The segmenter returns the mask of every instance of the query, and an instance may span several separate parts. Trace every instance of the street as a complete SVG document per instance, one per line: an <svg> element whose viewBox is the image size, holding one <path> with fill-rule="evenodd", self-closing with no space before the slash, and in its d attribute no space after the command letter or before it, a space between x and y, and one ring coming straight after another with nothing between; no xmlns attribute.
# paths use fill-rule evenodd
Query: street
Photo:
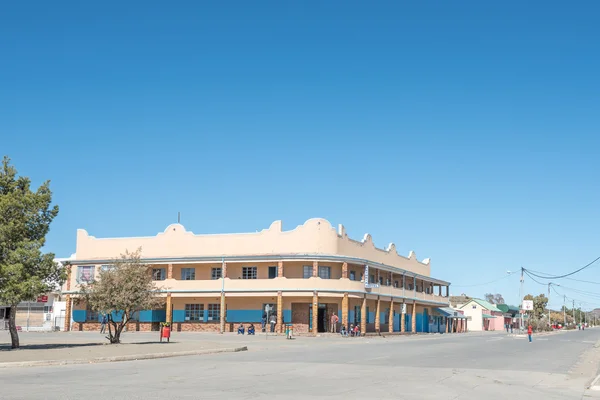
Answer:
<svg viewBox="0 0 600 400"><path fill-rule="evenodd" d="M181 399L251 398L256 399L363 399L367 398L384 399L581 399L583 395L600 398L600 392L585 391L584 387L598 372L598 348L600 328L535 337L531 345L524 337L516 337L497 332L403 337L344 339L338 337L300 338L293 341L282 341L271 347L262 346L264 338L256 337L256 347L251 343L254 338L249 338L249 352L101 364L24 368L0 370L0 399Z"/></svg>

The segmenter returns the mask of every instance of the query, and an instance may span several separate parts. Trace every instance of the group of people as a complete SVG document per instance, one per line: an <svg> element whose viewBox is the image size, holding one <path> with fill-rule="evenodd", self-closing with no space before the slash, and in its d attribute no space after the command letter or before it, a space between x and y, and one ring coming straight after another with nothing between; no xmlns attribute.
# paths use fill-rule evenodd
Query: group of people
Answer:
<svg viewBox="0 0 600 400"><path fill-rule="evenodd" d="M355 324L350 324L350 326L348 330L346 330L346 328L343 324L341 327L340 332L343 337L349 337L347 336L354 337L359 337L361 336L360 329L358 324L354 325Z"/></svg>
<svg viewBox="0 0 600 400"><path fill-rule="evenodd" d="M255 335L255 329L254 324L250 323L249 327L248 325L247 334L250 335ZM238 327L237 334L240 335L238 334L244 335L245 333L245 328L243 323L239 323L241 324Z"/></svg>

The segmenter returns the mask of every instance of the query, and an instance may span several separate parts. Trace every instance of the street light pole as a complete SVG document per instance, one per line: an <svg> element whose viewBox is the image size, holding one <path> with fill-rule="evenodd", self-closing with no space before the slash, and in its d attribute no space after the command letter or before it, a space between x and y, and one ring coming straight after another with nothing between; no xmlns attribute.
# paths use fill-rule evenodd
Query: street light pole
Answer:
<svg viewBox="0 0 600 400"><path fill-rule="evenodd" d="M520 323L519 328L521 332L523 329L523 315L522 311L523 303L523 298L522 291L523 293L524 273L524 269L525 268L521 267L520 290L519 288L519 303L520 301L519 308L519 315Z"/></svg>
<svg viewBox="0 0 600 400"><path fill-rule="evenodd" d="M566 295L564 295L563 302L563 316L564 320L563 323L563 327L566 328L566 303L565 305L566 299Z"/></svg>

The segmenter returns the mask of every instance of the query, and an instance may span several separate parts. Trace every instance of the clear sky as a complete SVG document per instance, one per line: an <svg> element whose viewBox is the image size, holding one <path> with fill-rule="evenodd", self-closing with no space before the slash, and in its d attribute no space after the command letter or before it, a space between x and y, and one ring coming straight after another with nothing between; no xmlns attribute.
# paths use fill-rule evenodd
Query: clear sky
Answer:
<svg viewBox="0 0 600 400"><path fill-rule="evenodd" d="M76 228L83 228L96 237L155 235L182 214L182 224L196 233L248 232L263 229L280 218L288 230L312 217L325 217L335 225L343 223L351 237L359 239L368 231L380 248L393 241L402 255L414 250L419 259L431 257L433 275L453 282L451 293L479 296L491 291L503 293L508 302L517 303L518 279L516 274L488 285L461 287L495 280L522 266L551 274L572 271L599 256L600 190L600 128L600 2L486 2L228 1L28 2L6 1L0 9L0 154L9 155L20 172L38 183L50 178L60 212L48 237L47 248L62 257L74 253ZM600 286L565 280L562 285L599 294ZM566 294L600 307L600 295L588 296L565 290ZM600 282L600 265L574 277ZM526 292L541 293L547 289L526 280ZM553 306L563 304L554 293Z"/></svg>

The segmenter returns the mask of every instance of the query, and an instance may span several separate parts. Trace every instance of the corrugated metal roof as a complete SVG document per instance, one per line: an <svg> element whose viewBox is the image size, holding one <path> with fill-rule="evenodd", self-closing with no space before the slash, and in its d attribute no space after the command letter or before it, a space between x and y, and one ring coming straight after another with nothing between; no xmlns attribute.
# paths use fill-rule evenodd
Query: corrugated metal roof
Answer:
<svg viewBox="0 0 600 400"><path fill-rule="evenodd" d="M466 304L461 307L462 308L463 308L468 305L471 301L473 301L477 303L481 306L485 308L490 311L503 312L494 305L484 300L473 298Z"/></svg>

